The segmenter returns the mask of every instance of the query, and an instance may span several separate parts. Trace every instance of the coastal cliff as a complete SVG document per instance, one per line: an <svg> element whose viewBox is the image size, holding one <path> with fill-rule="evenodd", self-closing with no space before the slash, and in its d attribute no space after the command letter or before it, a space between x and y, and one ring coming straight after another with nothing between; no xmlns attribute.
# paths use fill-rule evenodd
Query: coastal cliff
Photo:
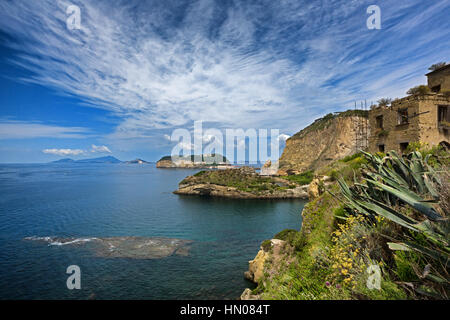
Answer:
<svg viewBox="0 0 450 320"><path fill-rule="evenodd" d="M368 113L361 110L351 110L341 113L329 114L322 118L318 119L312 124L294 135L286 141L286 146L282 155L279 161L279 169L278 174L282 175L291 174L296 174L310 170L315 170L323 167L334 161L350 155L354 153L356 148L356 135L358 131L358 124L367 118Z"/></svg>

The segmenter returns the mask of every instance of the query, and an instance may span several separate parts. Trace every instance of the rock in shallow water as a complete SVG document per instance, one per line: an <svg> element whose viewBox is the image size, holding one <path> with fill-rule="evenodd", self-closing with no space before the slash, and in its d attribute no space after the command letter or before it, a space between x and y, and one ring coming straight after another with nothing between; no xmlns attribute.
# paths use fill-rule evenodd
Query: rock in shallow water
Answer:
<svg viewBox="0 0 450 320"><path fill-rule="evenodd" d="M95 255L100 257L115 258L151 259L163 258L175 254L187 256L189 252L188 245L193 242L189 240L154 237L156 238L142 237L118 237L96 238L68 238L46 237L28 237L24 240L28 240L44 242L51 246L84 246L88 249L93 251Z"/></svg>

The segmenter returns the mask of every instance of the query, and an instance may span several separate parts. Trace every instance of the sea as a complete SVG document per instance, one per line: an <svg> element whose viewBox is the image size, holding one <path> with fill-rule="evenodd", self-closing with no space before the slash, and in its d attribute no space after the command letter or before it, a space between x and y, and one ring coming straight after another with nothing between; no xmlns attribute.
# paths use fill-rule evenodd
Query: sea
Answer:
<svg viewBox="0 0 450 320"><path fill-rule="evenodd" d="M284 229L301 229L301 212L306 202L302 200L241 200L178 195L172 194L182 179L199 171L190 169L157 169L154 164L70 164L16 164L0 165L0 299L178 299L238 299L245 288L254 288L254 284L244 278L244 272L248 270L248 261L255 257L262 241L269 239ZM79 289L70 287L69 282L73 284L70 266L77 266Z"/></svg>

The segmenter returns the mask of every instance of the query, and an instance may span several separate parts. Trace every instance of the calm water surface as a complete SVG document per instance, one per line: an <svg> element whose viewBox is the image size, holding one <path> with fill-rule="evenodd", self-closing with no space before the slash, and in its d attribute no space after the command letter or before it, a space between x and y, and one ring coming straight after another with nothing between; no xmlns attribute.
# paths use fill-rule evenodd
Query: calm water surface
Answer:
<svg viewBox="0 0 450 320"><path fill-rule="evenodd" d="M287 228L299 229L301 225L301 212L305 201L234 200L178 196L172 193L183 178L199 170L172 170L156 169L154 165L94 164L66 164L62 165L0 165L0 299L85 299L92 297L99 299L236 299L246 287L253 285L242 277L248 266L248 261L254 258L262 241ZM38 241L25 241L24 237L47 237L45 236L77 238L129 236L178 238L193 241L188 256L174 255L159 259L106 258L96 256L82 245L51 245ZM70 265L78 265L81 269L81 290L68 290L66 286L66 268Z"/></svg>

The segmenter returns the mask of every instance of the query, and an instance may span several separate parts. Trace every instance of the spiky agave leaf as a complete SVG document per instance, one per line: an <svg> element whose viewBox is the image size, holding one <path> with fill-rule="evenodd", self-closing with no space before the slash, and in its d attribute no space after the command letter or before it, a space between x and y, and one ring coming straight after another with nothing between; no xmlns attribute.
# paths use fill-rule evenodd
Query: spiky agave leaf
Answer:
<svg viewBox="0 0 450 320"><path fill-rule="evenodd" d="M416 194L412 192L406 192L406 190L399 190L379 182L371 179L371 182L385 191L391 194L405 202L418 211L427 216L428 219L435 221L443 220L443 217L437 213L435 209L430 205L425 202L421 197Z"/></svg>

